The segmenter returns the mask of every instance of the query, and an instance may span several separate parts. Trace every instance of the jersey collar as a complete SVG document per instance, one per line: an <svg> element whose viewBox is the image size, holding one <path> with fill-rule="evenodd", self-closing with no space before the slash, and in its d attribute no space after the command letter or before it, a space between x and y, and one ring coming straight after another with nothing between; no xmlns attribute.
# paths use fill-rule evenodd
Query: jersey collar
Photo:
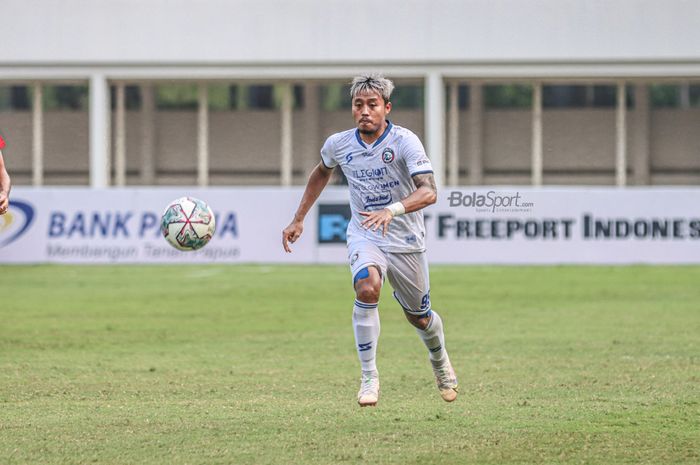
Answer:
<svg viewBox="0 0 700 465"><path fill-rule="evenodd" d="M390 120L386 120L388 124L384 132L371 146L373 148L379 145L389 134L393 126L392 122ZM355 134L356 138L358 142L363 148L368 148L361 138L360 134L359 129L356 129Z"/></svg>

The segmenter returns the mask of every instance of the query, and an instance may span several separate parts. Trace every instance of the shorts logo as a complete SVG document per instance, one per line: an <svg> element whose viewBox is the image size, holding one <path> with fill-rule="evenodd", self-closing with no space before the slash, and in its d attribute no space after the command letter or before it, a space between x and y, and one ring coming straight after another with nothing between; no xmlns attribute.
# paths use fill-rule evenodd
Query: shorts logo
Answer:
<svg viewBox="0 0 700 465"><path fill-rule="evenodd" d="M428 292L422 297L421 301L420 310L423 311L429 309L430 309L430 290L428 290Z"/></svg>
<svg viewBox="0 0 700 465"><path fill-rule="evenodd" d="M393 150L388 147L383 150L382 155L382 159L384 163L391 163L395 159L395 155Z"/></svg>

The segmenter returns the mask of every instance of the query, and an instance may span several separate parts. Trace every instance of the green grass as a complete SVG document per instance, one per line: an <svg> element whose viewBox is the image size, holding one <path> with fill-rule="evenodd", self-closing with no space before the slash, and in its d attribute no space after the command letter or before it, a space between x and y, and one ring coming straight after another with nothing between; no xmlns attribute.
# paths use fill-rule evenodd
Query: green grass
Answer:
<svg viewBox="0 0 700 465"><path fill-rule="evenodd" d="M431 267L432 302L445 321L448 348L461 382L461 396L454 404L443 403L436 390L424 347L387 291L381 298L382 333L378 356L383 395L377 408L358 409L355 399L359 376L350 320L353 294L347 267L185 266L100 267L94 266L3 266L0 290L0 463L209 464L311 464L374 463L412 464L637 463L700 463L700 267Z"/></svg>

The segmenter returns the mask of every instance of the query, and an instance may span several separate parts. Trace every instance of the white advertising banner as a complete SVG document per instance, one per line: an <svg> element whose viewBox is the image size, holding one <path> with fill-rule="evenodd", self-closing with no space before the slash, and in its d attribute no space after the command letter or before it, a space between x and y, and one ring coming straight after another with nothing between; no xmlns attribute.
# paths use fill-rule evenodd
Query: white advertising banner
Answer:
<svg viewBox="0 0 700 465"><path fill-rule="evenodd" d="M15 188L12 193L9 214L0 218L0 262L119 263L218 262L242 263L259 262L313 262L316 248L315 235L295 245L294 254L284 254L281 244L281 231L288 223L297 207L301 193L300 189L229 188L147 188L94 190L86 188L51 188L41 189ZM185 195L201 199L208 203L216 215L217 224L215 236L205 247L195 252L176 251L162 236L160 230L161 215L170 202ZM307 220L309 226L317 220L314 209Z"/></svg>
<svg viewBox="0 0 700 465"><path fill-rule="evenodd" d="M328 188L306 217L304 235L293 246L293 254L284 253L281 246L281 232L291 219L302 195L304 188L141 188L96 190L85 188L18 188L13 190L9 213L0 217L0 263L209 263L346 263L345 230L349 216L347 188ZM494 187L490 188L444 188L437 203L425 210L428 254L432 263L511 264L586 263L597 264L662 263L700 263L700 188L543 188L539 189ZM201 198L211 206L217 217L217 233L209 244L198 252L180 252L169 245L160 234L160 216L169 202L185 195Z"/></svg>
<svg viewBox="0 0 700 465"><path fill-rule="evenodd" d="M463 189L449 189L427 216L426 223L430 256L434 261L446 263L501 263L505 264L552 263L627 264L638 263L700 263L700 189L639 188L555 189L506 189L498 188L481 190Z"/></svg>

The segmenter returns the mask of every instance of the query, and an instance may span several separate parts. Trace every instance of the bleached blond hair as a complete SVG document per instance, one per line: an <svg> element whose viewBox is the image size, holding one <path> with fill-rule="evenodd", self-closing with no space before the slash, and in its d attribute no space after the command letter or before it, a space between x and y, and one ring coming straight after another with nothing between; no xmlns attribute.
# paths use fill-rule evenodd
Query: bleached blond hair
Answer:
<svg viewBox="0 0 700 465"><path fill-rule="evenodd" d="M377 92L383 99L385 103L390 102L391 93L394 91L394 85L392 81L386 78L382 74L376 73L365 73L353 78L350 91L351 98L354 99L359 93L373 92Z"/></svg>

